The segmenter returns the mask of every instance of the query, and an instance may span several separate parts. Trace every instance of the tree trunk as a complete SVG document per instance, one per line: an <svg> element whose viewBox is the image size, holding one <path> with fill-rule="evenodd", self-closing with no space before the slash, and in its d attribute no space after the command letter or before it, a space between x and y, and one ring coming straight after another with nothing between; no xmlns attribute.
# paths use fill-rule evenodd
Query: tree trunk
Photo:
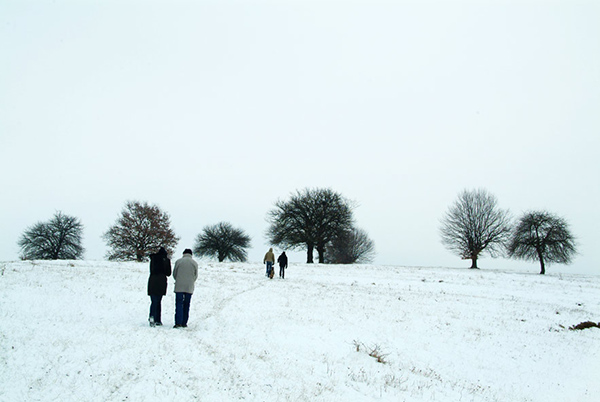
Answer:
<svg viewBox="0 0 600 402"><path fill-rule="evenodd" d="M321 264L325 263L324 262L325 246L317 246L318 256L319 263Z"/></svg>
<svg viewBox="0 0 600 402"><path fill-rule="evenodd" d="M313 263L314 261L313 257L314 245L310 244L307 244L307 263Z"/></svg>
<svg viewBox="0 0 600 402"><path fill-rule="evenodd" d="M61 235L58 244L55 249L53 253L53 260L58 260L59 254L62 247L63 239L62 233Z"/></svg>
<svg viewBox="0 0 600 402"><path fill-rule="evenodd" d="M540 274L543 275L545 274L545 264L544 259L542 253L538 251L538 255L541 267L541 269Z"/></svg>
<svg viewBox="0 0 600 402"><path fill-rule="evenodd" d="M477 264L477 260L478 256L475 254L474 254L471 256L472 264L470 268L471 269L478 269Z"/></svg>

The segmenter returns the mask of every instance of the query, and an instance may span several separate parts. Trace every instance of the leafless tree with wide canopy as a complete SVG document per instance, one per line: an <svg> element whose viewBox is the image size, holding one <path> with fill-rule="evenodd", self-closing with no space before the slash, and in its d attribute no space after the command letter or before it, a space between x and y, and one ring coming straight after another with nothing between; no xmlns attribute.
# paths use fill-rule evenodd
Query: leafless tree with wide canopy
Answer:
<svg viewBox="0 0 600 402"><path fill-rule="evenodd" d="M440 230L442 242L449 250L457 254L464 259L470 259L472 263L470 268L476 269L478 259L483 252L487 252L493 257L503 252L510 236L511 224L510 211L501 209L497 205L497 198L483 189L478 189L472 191L464 190L458 197L455 203L450 207L441 221L441 226Z"/></svg>

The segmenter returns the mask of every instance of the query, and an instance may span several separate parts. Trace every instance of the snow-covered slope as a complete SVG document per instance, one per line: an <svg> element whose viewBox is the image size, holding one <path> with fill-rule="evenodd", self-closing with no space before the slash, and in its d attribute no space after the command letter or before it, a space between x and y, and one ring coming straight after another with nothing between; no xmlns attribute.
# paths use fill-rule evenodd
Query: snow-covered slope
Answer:
<svg viewBox="0 0 600 402"><path fill-rule="evenodd" d="M600 329L569 331L568 327L587 320L600 321L600 276L540 275L498 271L364 266L291 265L285 280L265 278L262 264L201 263L201 273L192 302L188 329L173 329L174 296L171 277L168 294L163 300L163 327L148 327L147 264L79 261L73 262L0 262L0 401L227 401L231 400L286 401L597 401L600 394Z"/></svg>

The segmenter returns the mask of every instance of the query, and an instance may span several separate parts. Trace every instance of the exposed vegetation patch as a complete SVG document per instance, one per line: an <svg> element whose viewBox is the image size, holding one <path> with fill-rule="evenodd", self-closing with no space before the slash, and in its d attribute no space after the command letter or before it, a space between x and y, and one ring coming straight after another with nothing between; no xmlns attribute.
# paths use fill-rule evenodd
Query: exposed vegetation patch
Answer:
<svg viewBox="0 0 600 402"><path fill-rule="evenodd" d="M595 328L600 328L600 323L596 323L589 321L585 321L587 322L583 322L574 326L569 327L570 330L581 330L597 327Z"/></svg>
<svg viewBox="0 0 600 402"><path fill-rule="evenodd" d="M386 358L387 354L382 353L379 345L367 346L365 344L355 340L353 343L358 353L362 350L360 349L365 350L368 355L376 359L378 363L386 364L387 362Z"/></svg>

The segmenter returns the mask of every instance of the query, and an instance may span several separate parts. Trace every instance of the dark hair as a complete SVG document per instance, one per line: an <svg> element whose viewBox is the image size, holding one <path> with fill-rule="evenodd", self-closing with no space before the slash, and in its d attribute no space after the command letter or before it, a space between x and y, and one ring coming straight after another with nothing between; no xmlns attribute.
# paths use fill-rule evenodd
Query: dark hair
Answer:
<svg viewBox="0 0 600 402"><path fill-rule="evenodd" d="M185 249L183 253L184 254L188 254L193 255L192 250L190 249Z"/></svg>

